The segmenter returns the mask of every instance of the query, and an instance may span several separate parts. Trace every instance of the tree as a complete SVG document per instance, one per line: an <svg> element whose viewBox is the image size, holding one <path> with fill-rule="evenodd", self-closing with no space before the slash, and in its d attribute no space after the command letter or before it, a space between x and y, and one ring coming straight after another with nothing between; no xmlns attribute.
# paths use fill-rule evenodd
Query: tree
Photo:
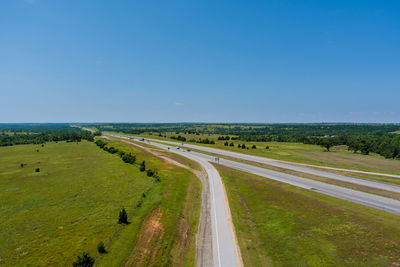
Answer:
<svg viewBox="0 0 400 267"><path fill-rule="evenodd" d="M24 166L23 162L22 164L21 162L20 167L23 168Z"/></svg>
<svg viewBox="0 0 400 267"><path fill-rule="evenodd" d="M241 148L244 149L246 148L245 144L242 144Z"/></svg>
<svg viewBox="0 0 400 267"><path fill-rule="evenodd" d="M333 146L333 141L329 138L325 138L320 141L320 146L325 147L329 153L331 147Z"/></svg>
<svg viewBox="0 0 400 267"><path fill-rule="evenodd" d="M35 172L40 172L40 168L37 168L36 167Z"/></svg>
<svg viewBox="0 0 400 267"><path fill-rule="evenodd" d="M98 252L102 254L107 252L105 248L105 246L103 242L102 241L98 243L97 248Z"/></svg>
<svg viewBox="0 0 400 267"><path fill-rule="evenodd" d="M73 267L90 267L94 265L95 260L86 252L85 252L81 255L83 256L78 256L77 261L76 260L73 264Z"/></svg>
<svg viewBox="0 0 400 267"><path fill-rule="evenodd" d="M224 146L228 146L228 142L226 141L224 144Z"/></svg>
<svg viewBox="0 0 400 267"><path fill-rule="evenodd" d="M229 145L229 146L233 147L234 145L234 143L232 141Z"/></svg>
<svg viewBox="0 0 400 267"><path fill-rule="evenodd" d="M119 212L119 216L118 223L121 224L128 224L128 216L126 210L124 208Z"/></svg>
<svg viewBox="0 0 400 267"><path fill-rule="evenodd" d="M238 148L241 148L241 144L238 144Z"/></svg>
<svg viewBox="0 0 400 267"><path fill-rule="evenodd" d="M269 146L264 147L268 150L269 148Z"/></svg>
<svg viewBox="0 0 400 267"><path fill-rule="evenodd" d="M256 145L254 145L253 144L252 149L256 149Z"/></svg>
<svg viewBox="0 0 400 267"><path fill-rule="evenodd" d="M142 172L146 170L145 161L143 160L140 166L140 171Z"/></svg>

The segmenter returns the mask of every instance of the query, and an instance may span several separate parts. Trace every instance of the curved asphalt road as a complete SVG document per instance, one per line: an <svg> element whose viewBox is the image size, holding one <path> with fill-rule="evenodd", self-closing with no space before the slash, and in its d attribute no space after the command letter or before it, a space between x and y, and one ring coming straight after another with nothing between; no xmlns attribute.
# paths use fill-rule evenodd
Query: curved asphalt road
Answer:
<svg viewBox="0 0 400 267"><path fill-rule="evenodd" d="M179 154L199 163L207 173L209 181L211 194L211 212L212 236L213 258L214 266L221 267L230 267L243 266L240 255L240 252L235 234L228 202L223 184L220 175L213 165L209 163L209 159L202 156L202 154L196 153L189 153L181 149L172 148L168 151ZM169 146L163 144L147 141L146 143L163 149L168 150ZM108 133L108 135L121 138L128 139L134 141L139 141L139 139L115 134Z"/></svg>

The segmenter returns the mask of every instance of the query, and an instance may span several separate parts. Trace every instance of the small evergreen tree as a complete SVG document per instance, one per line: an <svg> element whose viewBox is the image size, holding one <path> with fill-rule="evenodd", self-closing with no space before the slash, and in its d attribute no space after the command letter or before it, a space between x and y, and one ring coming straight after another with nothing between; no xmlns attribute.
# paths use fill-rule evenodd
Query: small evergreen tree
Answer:
<svg viewBox="0 0 400 267"><path fill-rule="evenodd" d="M37 168L36 167L35 172L40 172L40 168Z"/></svg>
<svg viewBox="0 0 400 267"><path fill-rule="evenodd" d="M229 146L232 147L234 146L234 143L232 141Z"/></svg>
<svg viewBox="0 0 400 267"><path fill-rule="evenodd" d="M256 145L254 145L253 144L252 149L256 149Z"/></svg>
<svg viewBox="0 0 400 267"><path fill-rule="evenodd" d="M145 161L142 161L141 165L140 166L140 171L142 172L146 170Z"/></svg>
<svg viewBox="0 0 400 267"><path fill-rule="evenodd" d="M126 210L124 208L120 211L119 216L118 223L121 224L128 224L128 216Z"/></svg>
<svg viewBox="0 0 400 267"><path fill-rule="evenodd" d="M98 252L102 254L107 252L105 248L105 246L103 242L102 241L98 243L97 248Z"/></svg>

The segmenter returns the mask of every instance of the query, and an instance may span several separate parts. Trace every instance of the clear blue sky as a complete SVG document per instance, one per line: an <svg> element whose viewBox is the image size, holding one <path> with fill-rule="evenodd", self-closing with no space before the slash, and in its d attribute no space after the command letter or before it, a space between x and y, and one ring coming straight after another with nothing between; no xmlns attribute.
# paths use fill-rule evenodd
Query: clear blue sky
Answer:
<svg viewBox="0 0 400 267"><path fill-rule="evenodd" d="M168 1L32 0L0 0L0 122L175 122L184 121L207 122L400 122L400 1L371 0L263 1Z"/></svg>

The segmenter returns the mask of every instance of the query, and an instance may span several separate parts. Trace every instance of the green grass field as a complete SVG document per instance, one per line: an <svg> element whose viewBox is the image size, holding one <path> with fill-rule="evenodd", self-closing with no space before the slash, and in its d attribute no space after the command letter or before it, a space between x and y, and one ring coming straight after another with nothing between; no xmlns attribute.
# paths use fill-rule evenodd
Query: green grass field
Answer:
<svg viewBox="0 0 400 267"><path fill-rule="evenodd" d="M199 219L201 200L201 184L197 177L187 170L165 162L145 151L121 142L117 140L108 141L108 146L112 146L126 152L134 154L137 158L137 162L146 161L146 167L157 170L161 178L160 187L156 189L154 193L145 198L149 202L144 202L142 207L147 205L151 207L152 212L144 217L144 222L139 229L136 227L127 227L123 230L131 233L125 236L132 238L128 240L125 238L113 243L110 248L110 252L102 257L97 264L99 266L118 266L126 262L117 259L124 259L128 258L128 264L135 262L136 266L193 266L195 258L195 236ZM135 245L133 248L127 249L126 245L127 241ZM158 227L148 227L156 224Z"/></svg>
<svg viewBox="0 0 400 267"><path fill-rule="evenodd" d="M36 145L22 145L0 148L0 197L1 201L0 216L0 265L9 266L23 265L42 266L56 265L69 266L84 251L88 251L96 260L96 264L103 266L118 266L128 259L140 238L148 218L157 209L161 210L160 222L163 226L162 243L152 251L156 252L152 257L143 259L143 265L147 262L156 265L169 265L176 254L182 255L174 265L194 265L194 241L200 206L200 183L194 175L184 169L168 164L138 150L131 151L138 154L138 159L145 159L149 167L158 168L161 179L161 183L156 183L153 178L148 177L135 166L125 163L116 155L103 151L94 144L89 142L73 143L59 143L46 143L43 147ZM118 212L123 206L128 210L130 224L122 227L117 224ZM100 257L96 250L99 241L106 242L108 253ZM40 172L35 172L35 168L40 168ZM171 257L160 256L165 253ZM146 197L141 196L146 192Z"/></svg>
<svg viewBox="0 0 400 267"><path fill-rule="evenodd" d="M245 266L398 266L400 262L399 254L400 250L400 229L399 216L394 215L320 194L221 166L216 165L223 179L229 199L230 207Z"/></svg>
<svg viewBox="0 0 400 267"><path fill-rule="evenodd" d="M234 142L234 147L224 146L225 141L217 140L219 135L212 134L208 135L183 134L169 133L164 133L168 138L161 137L155 134L154 135L142 134L141 136L163 140L177 141L169 137L181 135L188 140L201 138L203 139L207 138L215 141L215 145L210 145L195 143L196 145L213 147L247 154L266 157L280 160L303 163L334 167L349 169L396 174L400 174L400 160L388 159L376 154L367 155L363 155L359 153L355 154L349 151L343 146L332 147L331 152L326 152L325 148L315 145L310 145L299 143L277 142L246 142L235 140L229 140L228 143ZM245 144L249 149L238 148L238 144ZM250 148L256 144L256 149ZM265 149L267 145L270 149Z"/></svg>

